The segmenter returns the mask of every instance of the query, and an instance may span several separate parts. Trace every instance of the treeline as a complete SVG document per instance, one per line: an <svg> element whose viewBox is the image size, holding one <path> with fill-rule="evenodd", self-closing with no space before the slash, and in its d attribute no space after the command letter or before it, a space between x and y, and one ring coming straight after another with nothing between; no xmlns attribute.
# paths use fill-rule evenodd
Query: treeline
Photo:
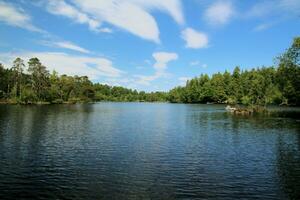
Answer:
<svg viewBox="0 0 300 200"><path fill-rule="evenodd" d="M97 83L93 84L88 78L87 76L71 76L63 75L59 76L57 72L49 73L45 66L40 62L38 58L31 58L28 63L28 68L21 58L16 58L13 63L13 66L9 69L0 64L0 98L2 102L26 104L35 103L73 103L80 102L103 101L145 101L149 102L158 101L165 101L167 97L167 93L161 92L157 92L147 93L142 91L140 92L122 87L114 86L114 87Z"/></svg>
<svg viewBox="0 0 300 200"><path fill-rule="evenodd" d="M210 77L205 74L187 81L186 86L182 87L176 87L169 92L168 99L170 102L193 103L206 103L208 102L234 104L255 105L279 104L294 105L300 105L300 37L295 38L291 47L277 59L278 63L278 67L265 67L249 70L241 71L239 67L236 67L232 73L227 72L214 74Z"/></svg>
<svg viewBox="0 0 300 200"><path fill-rule="evenodd" d="M59 75L54 70L51 74L44 65L40 62L38 58L31 58L26 66L23 60L20 57L15 59L11 68L6 68L0 63L0 102L17 103L21 103L25 104L41 102L58 103L69 103L99 101L138 101L142 102L167 101L175 103L225 103L229 104L262 105L273 104L300 105L300 36L294 39L292 46L277 59L278 63L278 67L265 67L249 70L245 70L241 71L237 66L232 73L228 72L213 74L211 77L205 74L187 81L185 87L177 87L167 92L156 92L148 93L116 86L110 86L97 83L92 83L87 76L75 76Z"/></svg>

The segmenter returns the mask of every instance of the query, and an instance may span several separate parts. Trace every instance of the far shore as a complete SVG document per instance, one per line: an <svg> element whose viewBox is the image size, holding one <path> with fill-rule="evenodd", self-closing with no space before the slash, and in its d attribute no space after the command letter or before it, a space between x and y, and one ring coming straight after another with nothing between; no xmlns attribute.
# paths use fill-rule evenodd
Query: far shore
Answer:
<svg viewBox="0 0 300 200"><path fill-rule="evenodd" d="M200 103L202 102L194 103L188 103L164 101L111 101L107 100L99 101L88 100L74 101L69 101L49 102L44 101L32 102L18 102L11 100L0 100L0 104L13 105L49 105L70 104L81 104L98 103L102 102L123 103L163 103L178 104L182 104L197 105L195 104L204 105L222 105L227 106L227 105L240 109L257 107L261 108L278 107L285 108L283 107L294 108L300 108L300 107L296 105L284 104L285 105L279 104L260 105L252 104L254 105L234 104L222 103L218 102Z"/></svg>

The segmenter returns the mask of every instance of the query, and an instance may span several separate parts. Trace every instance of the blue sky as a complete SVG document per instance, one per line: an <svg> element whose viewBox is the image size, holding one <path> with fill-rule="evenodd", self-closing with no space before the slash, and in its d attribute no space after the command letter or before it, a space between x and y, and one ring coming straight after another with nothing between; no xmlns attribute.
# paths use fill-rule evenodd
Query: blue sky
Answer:
<svg viewBox="0 0 300 200"><path fill-rule="evenodd" d="M212 74L216 72L228 70L232 71L235 66L240 66L243 70L261 66L269 66L274 64L274 59L289 46L293 38L300 35L300 0L253 0L249 1L233 0L105 0L0 0L0 62L10 67L13 59L20 56L27 62L30 57L38 57L41 61L50 71L55 70L61 74L76 75L88 75L93 82L106 83L110 85L119 85L140 90L152 91L156 90L165 91L182 84L187 80L203 73Z"/></svg>

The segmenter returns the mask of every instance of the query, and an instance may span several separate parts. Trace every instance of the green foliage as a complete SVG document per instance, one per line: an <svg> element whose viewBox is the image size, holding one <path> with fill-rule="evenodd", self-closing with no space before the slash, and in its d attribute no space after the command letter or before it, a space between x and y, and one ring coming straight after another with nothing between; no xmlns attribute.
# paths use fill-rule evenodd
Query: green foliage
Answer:
<svg viewBox="0 0 300 200"><path fill-rule="evenodd" d="M22 94L21 89L23 85L23 73L25 66L24 61L20 58L16 58L13 62L12 73L13 71L14 85L14 91L12 95L13 96L16 98L21 97Z"/></svg>
<svg viewBox="0 0 300 200"><path fill-rule="evenodd" d="M185 98L187 94L186 93L186 89L182 87L177 87L169 91L168 100L169 101L173 103L179 103L191 101Z"/></svg>
<svg viewBox="0 0 300 200"><path fill-rule="evenodd" d="M296 37L291 47L278 58L278 67L264 67L255 69L242 71L239 67L235 67L232 73L226 71L223 73L217 73L210 76L203 74L188 81L184 87L176 87L168 92L155 92L147 93L143 91L138 91L118 86L113 87L103 84L93 83L85 76L75 76L59 75L54 71L50 74L44 65L40 62L38 58L31 58L28 63L28 74L24 73L25 64L23 60L19 58L15 59L12 69L5 68L0 62L0 99L11 102L20 103L31 103L40 102L61 103L70 102L68 103L99 101L138 101L142 102L167 101L175 103L205 103L209 102L234 104L255 105L280 104L300 105L300 47L300 37Z"/></svg>
<svg viewBox="0 0 300 200"><path fill-rule="evenodd" d="M36 94L39 100L45 100L47 96L47 90L49 86L49 73L45 66L42 65L38 58L31 58L28 63L28 72L30 73L31 77L31 81L32 89Z"/></svg>
<svg viewBox="0 0 300 200"><path fill-rule="evenodd" d="M14 85L14 78L13 73L11 69L5 69L3 65L0 62L0 99L6 99L10 97L10 94L12 89Z"/></svg>
<svg viewBox="0 0 300 200"><path fill-rule="evenodd" d="M23 103L27 104L37 102L38 100L38 99L35 93L30 87L25 87L27 88L23 88L22 93L22 95L20 99L20 102Z"/></svg>
<svg viewBox="0 0 300 200"><path fill-rule="evenodd" d="M286 98L291 100L296 101L295 96L296 92L288 80L284 85L283 91L279 89L279 84L277 81L277 72L275 68L271 67L264 67L262 68L254 69L250 71L241 71L237 67L232 74L228 72L214 74L211 78L206 75L202 75L187 82L186 87L175 88L169 92L169 101L173 102L194 103L205 103L209 102L233 104L257 105L276 104L280 104L284 99L281 93L286 93Z"/></svg>
<svg viewBox="0 0 300 200"><path fill-rule="evenodd" d="M253 105L282 104L300 105L300 68L299 64L300 58L300 37L297 37L289 49L279 57L279 68L269 67L265 67L254 69L250 71L241 71L238 66L234 69L232 74L228 72L214 74L210 77L206 75L202 75L187 82L186 87L175 88L170 91L168 100L171 102L196 103L204 103L211 102L220 103Z"/></svg>
<svg viewBox="0 0 300 200"><path fill-rule="evenodd" d="M38 58L31 58L28 63L28 70L29 74L24 74L24 68L25 66L22 59L18 58L14 61L12 69L5 69L0 63L0 99L7 100L12 103L19 103L24 104L48 102L57 104L60 103L73 103L80 102L103 101L145 101L149 102L160 101L166 101L168 95L164 92L158 92L146 93L142 91L140 92L122 87L118 86L111 87L111 86L100 84L98 83L94 84L89 80L87 76L71 76L63 75L59 76L57 72L53 71L51 75L44 65L40 62Z"/></svg>
<svg viewBox="0 0 300 200"><path fill-rule="evenodd" d="M241 99L241 103L245 105L250 105L251 103L251 98L248 96L243 96Z"/></svg>
<svg viewBox="0 0 300 200"><path fill-rule="evenodd" d="M293 104L298 105L300 104L300 37L296 37L292 45L283 55L279 57L279 67L277 73L277 80L279 84L279 88L282 93L283 97L286 99L289 104Z"/></svg>

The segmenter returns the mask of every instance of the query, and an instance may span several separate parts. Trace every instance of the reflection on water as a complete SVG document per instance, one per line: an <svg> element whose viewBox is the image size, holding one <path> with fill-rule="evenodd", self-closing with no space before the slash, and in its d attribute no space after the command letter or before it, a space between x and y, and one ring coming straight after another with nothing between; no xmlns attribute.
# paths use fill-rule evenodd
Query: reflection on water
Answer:
<svg viewBox="0 0 300 200"><path fill-rule="evenodd" d="M101 103L97 104L26 106L0 106L0 199L141 199L194 199L198 198L213 199L239 198L256 199L297 199L300 195L300 122L295 119L272 115L263 117L238 117L226 113L223 106L215 105L197 105L134 103Z"/></svg>

